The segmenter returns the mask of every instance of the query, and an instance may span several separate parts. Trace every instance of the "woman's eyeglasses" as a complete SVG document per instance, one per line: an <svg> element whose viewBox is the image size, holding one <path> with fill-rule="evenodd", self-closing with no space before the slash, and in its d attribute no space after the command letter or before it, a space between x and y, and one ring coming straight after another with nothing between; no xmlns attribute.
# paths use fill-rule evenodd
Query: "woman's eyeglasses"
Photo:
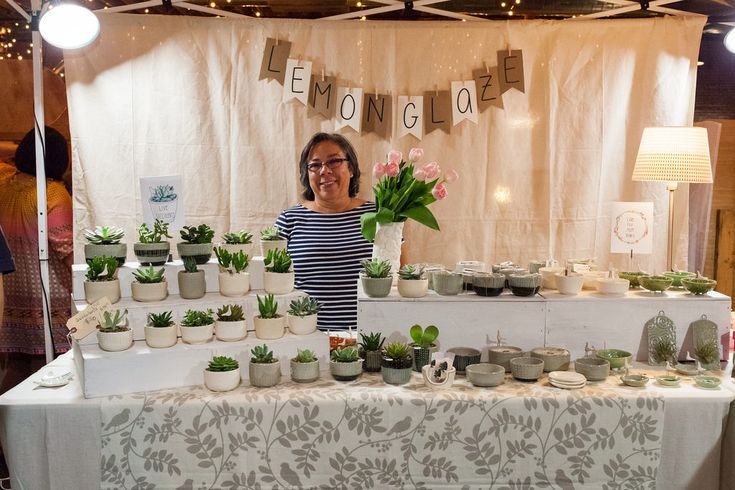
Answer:
<svg viewBox="0 0 735 490"><path fill-rule="evenodd" d="M349 161L347 158L333 158L323 162L317 161L310 162L307 166L308 171L312 173L316 173L320 172L323 166L326 166L330 171L334 170L342 164L342 162Z"/></svg>

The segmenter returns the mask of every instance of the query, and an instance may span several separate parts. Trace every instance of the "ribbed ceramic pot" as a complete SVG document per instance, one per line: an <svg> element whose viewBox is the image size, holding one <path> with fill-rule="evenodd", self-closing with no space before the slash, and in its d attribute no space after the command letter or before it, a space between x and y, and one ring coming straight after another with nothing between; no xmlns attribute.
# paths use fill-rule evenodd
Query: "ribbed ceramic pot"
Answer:
<svg viewBox="0 0 735 490"><path fill-rule="evenodd" d="M401 279L399 278L397 282L397 288L400 296L406 298L418 298L426 296L428 289L428 279Z"/></svg>
<svg viewBox="0 0 735 490"><path fill-rule="evenodd" d="M107 297L112 305L120 300L120 284L118 278L110 281L84 281L85 301L90 304L94 303L103 297Z"/></svg>
<svg viewBox="0 0 735 490"><path fill-rule="evenodd" d="M421 372L421 369L426 365L430 363L432 353L438 351L437 346L433 345L428 348L417 346L414 344L410 344L410 347L412 347L413 357L413 369L418 372Z"/></svg>
<svg viewBox="0 0 735 490"><path fill-rule="evenodd" d="M180 257L190 256L194 258L196 263L200 265L208 262L212 255L213 245L212 243L194 243L194 244L183 242L179 242L177 245L177 250Z"/></svg>
<svg viewBox="0 0 735 490"><path fill-rule="evenodd" d="M531 357L540 358L544 363L543 371L547 372L558 371L565 371L569 369L570 361L570 352L566 349L555 347L543 347L539 348L531 349Z"/></svg>
<svg viewBox="0 0 735 490"><path fill-rule="evenodd" d="M189 344L202 344L211 340L213 334L214 322L210 324L202 326L181 326L180 330L183 341Z"/></svg>
<svg viewBox="0 0 735 490"><path fill-rule="evenodd" d="M148 302L163 301L168 295L167 283L164 279L161 283L141 283L137 281L133 281L131 284L132 299L140 302Z"/></svg>
<svg viewBox="0 0 735 490"><path fill-rule="evenodd" d="M539 290L542 283L542 276L539 274L513 274L508 277L508 283L513 295L526 297L535 295Z"/></svg>
<svg viewBox="0 0 735 490"><path fill-rule="evenodd" d="M268 272L264 272L264 288L267 293L274 294L289 294L293 289L295 276L293 271L284 273Z"/></svg>
<svg viewBox="0 0 735 490"><path fill-rule="evenodd" d="M364 360L363 367L364 371L369 372L378 372L381 370L381 366L382 352L379 350L375 351L364 351L360 354Z"/></svg>
<svg viewBox="0 0 735 490"><path fill-rule="evenodd" d="M609 376L610 368L610 363L605 359L590 357L586 357L575 360L574 367L576 372L582 374L590 381L597 381L604 380Z"/></svg>
<svg viewBox="0 0 735 490"><path fill-rule="evenodd" d="M500 295L504 288L506 279L504 274L496 273L485 273L477 272L473 278L473 290L477 295L491 297Z"/></svg>
<svg viewBox="0 0 735 490"><path fill-rule="evenodd" d="M318 360L307 363L297 362L294 359L290 360L291 378L294 382L303 383L307 383L315 381L319 378L319 362Z"/></svg>
<svg viewBox="0 0 735 490"><path fill-rule="evenodd" d="M97 331L98 341L100 349L110 352L117 352L129 349L133 343L133 334L132 329L128 328L127 330L120 332L107 332Z"/></svg>
<svg viewBox="0 0 735 490"><path fill-rule="evenodd" d="M481 353L478 349L464 347L449 348L447 351L455 354L453 365L456 369L458 374L463 375L467 366L471 364L476 364L480 362Z"/></svg>
<svg viewBox="0 0 735 490"><path fill-rule="evenodd" d="M178 279L180 297L184 299L198 299L204 296L206 291L206 284L205 273L202 269L192 273L184 271L178 271L177 277Z"/></svg>
<svg viewBox="0 0 735 490"><path fill-rule="evenodd" d="M503 366L506 372L510 372L510 359L521 356L523 351L519 347L502 345L502 346L488 347L488 357L489 363Z"/></svg>
<svg viewBox="0 0 735 490"><path fill-rule="evenodd" d="M250 290L250 281L248 272L233 273L225 272L220 272L218 275L219 289L221 295L229 297L237 297L242 296Z"/></svg>
<svg viewBox="0 0 735 490"><path fill-rule="evenodd" d="M219 340L228 342L241 340L247 337L246 320L232 321L226 321L216 320L214 329L215 337Z"/></svg>
<svg viewBox="0 0 735 490"><path fill-rule="evenodd" d="M283 337L285 333L286 323L286 316L279 316L276 318L262 318L259 316L255 316L253 320L254 322L255 333L257 338L263 340L271 340Z"/></svg>
<svg viewBox="0 0 735 490"><path fill-rule="evenodd" d="M281 363L276 359L274 362L268 363L253 363L252 360L249 364L249 369L250 385L257 387L271 387L277 385L281 378Z"/></svg>
<svg viewBox="0 0 735 490"><path fill-rule="evenodd" d="M388 384L397 385L401 385L409 383L411 377L412 369L411 367L400 369L392 368L383 366L381 369L381 374L384 382Z"/></svg>
<svg viewBox="0 0 735 490"><path fill-rule="evenodd" d="M392 277L380 278L373 278L362 276L361 279L362 288L366 295L370 297L387 297L390 293L392 282Z"/></svg>
<svg viewBox="0 0 735 490"><path fill-rule="evenodd" d="M293 334L298 335L307 335L317 331L317 314L308 315L301 317L287 313L287 323L289 331Z"/></svg>
<svg viewBox="0 0 735 490"><path fill-rule="evenodd" d="M178 327L175 323L167 327L151 327L146 325L144 328L146 344L152 348L167 348L176 344L178 340Z"/></svg>
<svg viewBox="0 0 735 490"><path fill-rule="evenodd" d="M138 242L133 245L135 257L143 265L147 266L148 265L160 266L166 263L170 254L170 242L146 243L142 243Z"/></svg>
<svg viewBox="0 0 735 490"><path fill-rule="evenodd" d="M357 361L347 362L342 362L330 361L329 365L332 376L339 381L351 381L357 379L361 373L363 360L359 358Z"/></svg>
<svg viewBox="0 0 735 490"><path fill-rule="evenodd" d="M219 392L231 391L239 386L241 379L241 374L239 366L238 368L228 371L210 371L207 369L204 370L204 383L207 388L212 391Z"/></svg>
<svg viewBox="0 0 735 490"><path fill-rule="evenodd" d="M457 295L462 291L463 283L463 278L461 273L458 273L446 271L438 271L433 273L433 287L437 294L445 296Z"/></svg>
<svg viewBox="0 0 735 490"><path fill-rule="evenodd" d="M88 260L97 257L107 256L108 257L116 257L119 266L121 266L125 263L127 254L127 244L123 243L113 244L93 244L89 243L84 245L85 259Z"/></svg>
<svg viewBox="0 0 735 490"><path fill-rule="evenodd" d="M278 250L276 249L287 250L287 242L284 238L279 240L260 240L260 247L262 256L265 257L267 256L269 250Z"/></svg>
<svg viewBox="0 0 735 490"><path fill-rule="evenodd" d="M537 380L543 374L544 368L544 360L532 357L517 357L510 360L511 372L516 379L528 381Z"/></svg>

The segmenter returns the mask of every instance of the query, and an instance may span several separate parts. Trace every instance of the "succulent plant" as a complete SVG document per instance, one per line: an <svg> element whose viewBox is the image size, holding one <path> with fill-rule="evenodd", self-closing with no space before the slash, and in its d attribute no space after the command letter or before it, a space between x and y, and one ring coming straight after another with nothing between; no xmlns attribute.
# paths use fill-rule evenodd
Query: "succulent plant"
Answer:
<svg viewBox="0 0 735 490"><path fill-rule="evenodd" d="M282 240L279 234L279 228L276 226L271 226L263 229L260 233L260 239L264 241L271 241Z"/></svg>
<svg viewBox="0 0 735 490"><path fill-rule="evenodd" d="M257 297L260 318L265 319L271 319L281 317L277 312L278 304L273 294L267 294L263 299L259 294Z"/></svg>
<svg viewBox="0 0 735 490"><path fill-rule="evenodd" d="M130 329L125 325L127 312L127 309L123 310L116 309L111 311L104 311L102 320L99 323L99 330L106 333L123 332Z"/></svg>
<svg viewBox="0 0 735 490"><path fill-rule="evenodd" d="M231 304L229 305L225 305L218 309L216 314L218 321L231 322L244 320L244 315L242 306L235 304Z"/></svg>
<svg viewBox="0 0 735 490"><path fill-rule="evenodd" d="M300 363L309 363L313 362L317 360L317 358L313 351L307 349L301 350L303 349L297 349L297 354L293 361Z"/></svg>
<svg viewBox="0 0 735 490"><path fill-rule="evenodd" d="M419 347L426 348L432 347L439 334L438 328L434 325L430 325L423 329L420 325L416 324L410 328L410 335L415 344Z"/></svg>
<svg viewBox="0 0 735 490"><path fill-rule="evenodd" d="M146 223L142 223L137 229L140 243L161 243L163 237L172 238L168 233L168 223L156 218L153 225L153 229L151 230Z"/></svg>
<svg viewBox="0 0 735 490"><path fill-rule="evenodd" d="M279 361L273 357L273 352L268 348L266 344L255 346L251 351L251 363L272 363Z"/></svg>
<svg viewBox="0 0 735 490"><path fill-rule="evenodd" d="M157 272L152 265L151 266L139 268L131 273L139 283L149 284L152 283L160 283L164 281L164 277L165 269L161 267Z"/></svg>
<svg viewBox="0 0 735 490"><path fill-rule="evenodd" d="M252 241L252 234L242 230L234 232L226 233L222 236L226 244L250 244Z"/></svg>
<svg viewBox="0 0 735 490"><path fill-rule="evenodd" d="M206 310L187 310L180 324L183 327L196 327L201 326L208 325L214 322L213 313L214 312L210 309Z"/></svg>
<svg viewBox="0 0 735 490"><path fill-rule="evenodd" d="M111 281L115 279L115 275L118 266L116 257L99 256L86 260L88 267L88 269L85 276L88 281L95 282Z"/></svg>
<svg viewBox="0 0 735 490"><path fill-rule="evenodd" d="M163 328L171 326L174 323L172 319L172 311L166 311L159 313L149 313L147 317L147 322L148 326L156 328Z"/></svg>
<svg viewBox="0 0 735 490"><path fill-rule="evenodd" d="M232 371L238 369L239 365L238 361L230 357L226 356L215 356L209 361L208 365L207 370L213 372L223 372Z"/></svg>
<svg viewBox="0 0 735 490"><path fill-rule="evenodd" d="M111 226L96 226L94 230L86 229L84 232L84 237L92 244L118 244L124 238L124 231L122 228Z"/></svg>
<svg viewBox="0 0 735 490"><path fill-rule="evenodd" d="M232 253L220 247L214 247L214 252L221 268L224 269L231 274L239 273L247 269L249 262L249 256L242 251Z"/></svg>
<svg viewBox="0 0 735 490"><path fill-rule="evenodd" d="M660 338L655 340L653 344L653 348L652 357L656 362L675 361L674 358L677 352L676 346L671 340L664 338Z"/></svg>
<svg viewBox="0 0 735 490"><path fill-rule="evenodd" d="M366 334L360 332L360 337L361 341L359 343L360 347L365 351L379 351L382 347L385 341L385 339L380 332L373 332Z"/></svg>
<svg viewBox="0 0 735 490"><path fill-rule="evenodd" d="M269 272L280 273L286 273L290 271L292 260L286 250L282 249L273 249L268 251L267 255L264 260L265 270Z"/></svg>
<svg viewBox="0 0 735 490"><path fill-rule="evenodd" d="M290 302L288 313L294 316L303 317L318 313L320 306L319 302L316 299L309 296L297 298Z"/></svg>
<svg viewBox="0 0 735 490"><path fill-rule="evenodd" d="M214 232L207 224L201 224L197 227L191 226L184 226L180 233L182 240L187 243L192 244L211 243L214 236Z"/></svg>
<svg viewBox="0 0 735 490"><path fill-rule="evenodd" d="M364 259L361 263L364 275L370 278L388 278L391 270L391 263L387 260L381 260L378 258L374 258L370 259Z"/></svg>
<svg viewBox="0 0 735 490"><path fill-rule="evenodd" d="M696 346L694 350L694 355L696 359L700 361L700 363L707 365L707 364L711 364L719 360L719 351L717 345L713 342L703 342Z"/></svg>
<svg viewBox="0 0 735 490"><path fill-rule="evenodd" d="M331 360L337 362L353 362L359 360L359 355L357 349L353 346L348 346L344 347L338 347L331 352Z"/></svg>
<svg viewBox="0 0 735 490"><path fill-rule="evenodd" d="M412 356L411 349L406 343L402 342L392 342L387 344L383 350L384 356L393 359L411 359Z"/></svg>
<svg viewBox="0 0 735 490"><path fill-rule="evenodd" d="M184 267L185 272L188 273L194 273L198 271L196 260L194 256L183 256L182 259Z"/></svg>
<svg viewBox="0 0 735 490"><path fill-rule="evenodd" d="M422 279L423 275L423 267L417 265L407 264L400 268L398 274L399 278L403 280L418 280Z"/></svg>

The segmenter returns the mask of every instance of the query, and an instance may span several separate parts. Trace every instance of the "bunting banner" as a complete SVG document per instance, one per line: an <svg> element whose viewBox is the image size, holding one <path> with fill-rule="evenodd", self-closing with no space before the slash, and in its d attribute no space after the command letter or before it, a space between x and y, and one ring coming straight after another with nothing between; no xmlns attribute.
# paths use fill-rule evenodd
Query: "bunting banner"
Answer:
<svg viewBox="0 0 735 490"><path fill-rule="evenodd" d="M335 130L341 129L347 126L351 127L359 133L361 129L363 102L363 88L337 87L337 94Z"/></svg>
<svg viewBox="0 0 735 490"><path fill-rule="evenodd" d="M303 105L307 106L311 75L312 62L289 58L286 65L283 98L283 102L287 102L293 99L300 101Z"/></svg>
<svg viewBox="0 0 735 490"><path fill-rule="evenodd" d="M474 79L467 81L451 81L452 112L452 124L454 127L466 119L476 124L478 123L478 116L476 90Z"/></svg>
<svg viewBox="0 0 735 490"><path fill-rule="evenodd" d="M415 136L418 140L422 140L423 114L423 96L408 96L402 95L398 97L396 115L397 137L401 138L409 134Z"/></svg>

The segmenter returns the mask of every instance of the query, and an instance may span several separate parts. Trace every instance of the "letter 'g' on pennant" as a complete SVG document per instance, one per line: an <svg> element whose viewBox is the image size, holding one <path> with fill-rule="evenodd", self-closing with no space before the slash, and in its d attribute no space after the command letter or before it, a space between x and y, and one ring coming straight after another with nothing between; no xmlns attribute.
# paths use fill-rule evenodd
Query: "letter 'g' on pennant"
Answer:
<svg viewBox="0 0 735 490"><path fill-rule="evenodd" d="M452 113L451 104L451 97L449 91L426 91L423 96L424 108L424 135L427 135L436 130L440 130L448 134L450 133Z"/></svg>
<svg viewBox="0 0 735 490"><path fill-rule="evenodd" d="M291 49L291 43L287 41L278 41L272 38L267 38L266 44L260 70L259 80L265 79L278 81L282 86L285 78L287 60Z"/></svg>
<svg viewBox="0 0 735 490"><path fill-rule="evenodd" d="M358 88L338 87L337 92L335 130L339 130L346 126L352 127L358 134L361 130L361 126L363 106L363 88Z"/></svg>
<svg viewBox="0 0 735 490"><path fill-rule="evenodd" d="M283 102L287 102L292 99L296 99L306 106L309 93L308 93L310 82L312 62L294 59L287 59L286 71L283 94Z"/></svg>
<svg viewBox="0 0 735 490"><path fill-rule="evenodd" d="M362 128L364 133L372 132L386 139L390 139L392 135L392 108L392 96L385 94L368 94L366 93L364 97L363 117Z"/></svg>
<svg viewBox="0 0 735 490"><path fill-rule="evenodd" d="M310 82L307 109L307 116L311 118L317 115L321 115L326 119L331 119L335 116L336 110L337 88L337 81L336 77L332 76L321 77L317 74L312 74Z"/></svg>
<svg viewBox="0 0 735 490"><path fill-rule="evenodd" d="M452 122L453 126L457 125L465 119L477 124L478 122L478 114L476 90L474 79L467 81L451 81L451 88L452 110Z"/></svg>
<svg viewBox="0 0 735 490"><path fill-rule="evenodd" d="M408 134L411 134L421 141L423 134L422 135L423 125L423 96L398 96L398 100L396 110L396 119L397 137L400 138Z"/></svg>

